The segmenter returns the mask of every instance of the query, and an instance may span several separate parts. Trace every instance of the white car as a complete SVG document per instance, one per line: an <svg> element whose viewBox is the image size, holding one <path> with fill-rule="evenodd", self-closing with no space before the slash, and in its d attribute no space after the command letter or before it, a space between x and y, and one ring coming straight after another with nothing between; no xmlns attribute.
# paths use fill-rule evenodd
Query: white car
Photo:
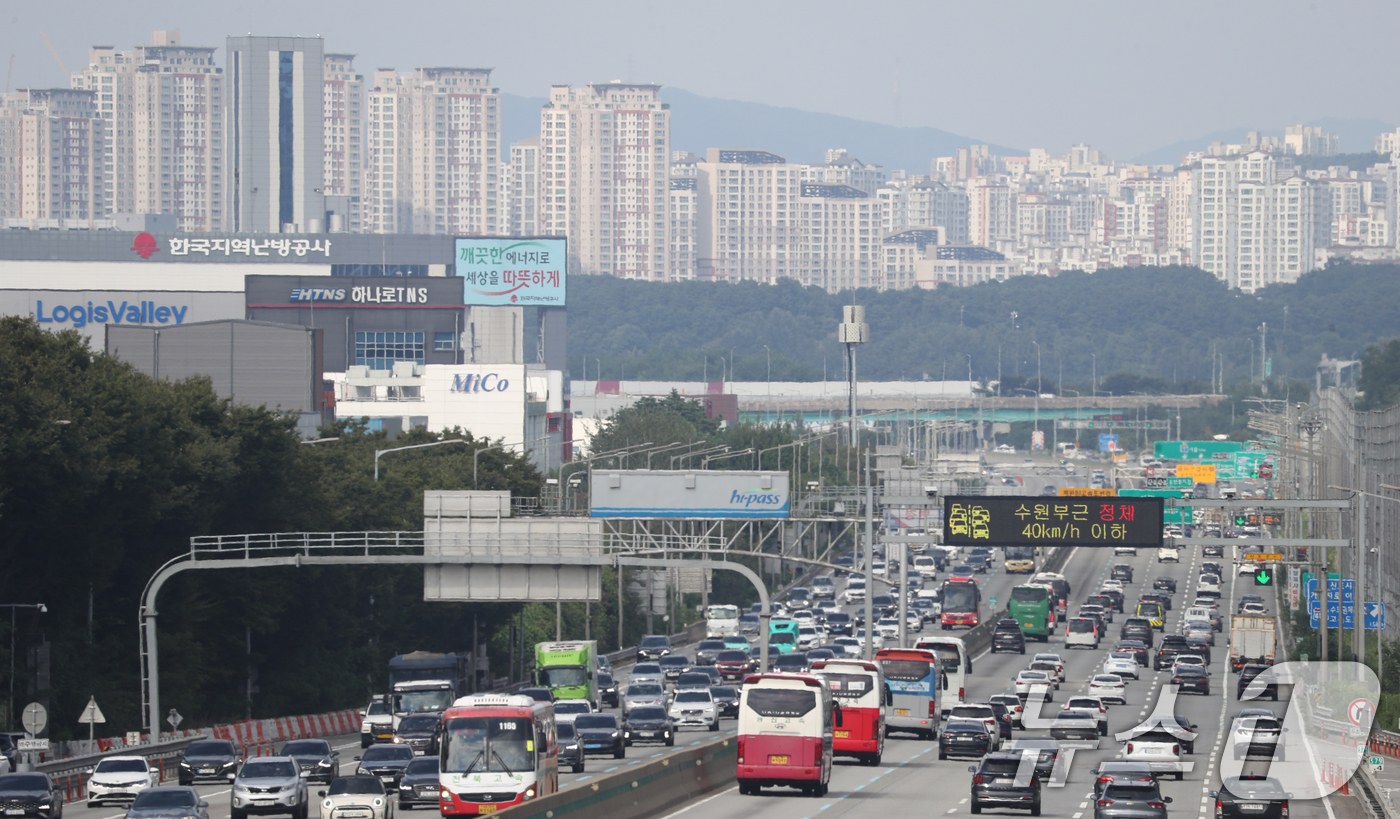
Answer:
<svg viewBox="0 0 1400 819"><path fill-rule="evenodd" d="M844 654L850 657L854 657L858 658L863 656L862 643L854 637L845 636L838 637L828 646L839 655Z"/></svg>
<svg viewBox="0 0 1400 819"><path fill-rule="evenodd" d="M360 739L362 748L367 748L376 741L392 741L394 729L394 718L389 705L382 700L377 699L370 702L361 713Z"/></svg>
<svg viewBox="0 0 1400 819"><path fill-rule="evenodd" d="M1241 563L1238 572L1238 576L1244 576L1256 574L1260 568L1257 563L1250 561Z"/></svg>
<svg viewBox="0 0 1400 819"><path fill-rule="evenodd" d="M554 701L554 711L558 722L571 722L577 715L593 713L592 703L585 699L567 699Z"/></svg>
<svg viewBox="0 0 1400 819"><path fill-rule="evenodd" d="M658 663L638 663L633 666L628 679L629 684L652 683L664 686L666 681L665 674Z"/></svg>
<svg viewBox="0 0 1400 819"><path fill-rule="evenodd" d="M1208 645L1215 646L1215 629L1210 619L1200 618L1188 620L1183 630L1184 635L1188 637L1198 637L1204 639Z"/></svg>
<svg viewBox="0 0 1400 819"><path fill-rule="evenodd" d="M1266 716L1236 717L1233 724L1231 740L1234 759L1239 760L1249 756L1269 756L1273 761L1285 762L1285 745L1282 738L1283 726L1277 718Z"/></svg>
<svg viewBox="0 0 1400 819"><path fill-rule="evenodd" d="M669 714L678 729L685 727L704 727L711 731L719 731L719 721L718 708L709 690L692 689L682 691L677 694L670 707Z"/></svg>
<svg viewBox="0 0 1400 819"><path fill-rule="evenodd" d="M825 599L818 601L815 605L815 610L819 615L823 615L840 610L840 605L833 599Z"/></svg>
<svg viewBox="0 0 1400 819"><path fill-rule="evenodd" d="M1037 653L1032 658L1031 662L1050 662L1056 664L1056 677L1058 681L1062 682L1066 680L1065 667L1065 661L1059 654L1053 653Z"/></svg>
<svg viewBox="0 0 1400 819"><path fill-rule="evenodd" d="M1123 554L1135 556L1137 555L1137 551L1136 547L1128 546L1123 546L1115 546L1113 552L1114 556Z"/></svg>
<svg viewBox="0 0 1400 819"><path fill-rule="evenodd" d="M385 792L383 783L378 777L342 775L333 780L324 791L320 791L319 814L320 819L331 819L345 815L353 815L371 819L392 819L394 812L391 799Z"/></svg>
<svg viewBox="0 0 1400 819"><path fill-rule="evenodd" d="M912 607L908 609L906 616L906 631L911 632L922 632L924 620L921 611Z"/></svg>
<svg viewBox="0 0 1400 819"><path fill-rule="evenodd" d="M1182 747L1183 739L1175 735L1168 727L1158 724L1145 726L1138 733L1126 740L1122 760L1146 764L1153 773L1172 773L1178 781L1183 779Z"/></svg>
<svg viewBox="0 0 1400 819"><path fill-rule="evenodd" d="M884 647L884 640L878 629L873 633L872 641L873 647L877 650ZM855 638L863 652L866 636L866 631L863 627L856 630Z"/></svg>
<svg viewBox="0 0 1400 819"><path fill-rule="evenodd" d="M158 785L158 773L154 773L149 762L142 756L112 756L101 760L89 778L87 803L90 808L109 801L131 802L141 791Z"/></svg>
<svg viewBox="0 0 1400 819"><path fill-rule="evenodd" d="M885 576L887 569L887 563L877 560L872 563L873 571L874 575Z"/></svg>
<svg viewBox="0 0 1400 819"><path fill-rule="evenodd" d="M1023 670L1013 680L1015 693L1024 700L1041 689L1045 691L1044 702L1053 702L1053 690L1055 685L1049 674L1043 671Z"/></svg>
<svg viewBox="0 0 1400 819"><path fill-rule="evenodd" d="M822 646L823 638L821 633L815 626L809 625L799 626L798 637L798 649L804 651Z"/></svg>
<svg viewBox="0 0 1400 819"><path fill-rule="evenodd" d="M1058 674L1057 664L1051 661L1032 661L1028 666L1028 670L1039 671L1045 672L1053 684L1053 686L1057 691L1061 686Z"/></svg>
<svg viewBox="0 0 1400 819"><path fill-rule="evenodd" d="M914 558L913 563L913 568L926 580L932 580L936 578L936 562L934 558L930 556L919 556Z"/></svg>
<svg viewBox="0 0 1400 819"><path fill-rule="evenodd" d="M1197 589L1197 594L1201 594L1211 592L1220 593L1220 577L1214 574L1202 574L1198 580Z"/></svg>
<svg viewBox="0 0 1400 819"><path fill-rule="evenodd" d="M793 612L792 619L796 620L799 626L814 626L816 622L816 617L814 613L811 609L800 609Z"/></svg>
<svg viewBox="0 0 1400 819"><path fill-rule="evenodd" d="M1139 666L1134 656L1128 652L1112 652L1104 662L1103 673L1117 675L1121 678L1130 677L1135 680L1139 679Z"/></svg>
<svg viewBox="0 0 1400 819"><path fill-rule="evenodd" d="M1111 701L1126 705L1126 685L1121 676L1114 674L1100 674L1095 676L1088 682L1087 695L1096 697L1105 702Z"/></svg>
<svg viewBox="0 0 1400 819"><path fill-rule="evenodd" d="M899 621L893 617L885 617L879 619L876 624L876 633L882 638L888 640L897 639L899 631Z"/></svg>
<svg viewBox="0 0 1400 819"><path fill-rule="evenodd" d="M1158 549L1157 558L1157 562L1171 562L1180 563L1180 550L1175 547L1162 546Z"/></svg>
<svg viewBox="0 0 1400 819"><path fill-rule="evenodd" d="M866 594L866 582L862 579L850 579L842 594L845 605L850 605L855 603L864 601Z"/></svg>
<svg viewBox="0 0 1400 819"><path fill-rule="evenodd" d="M1251 601L1243 604L1240 611L1241 614L1249 614L1263 616L1267 616L1268 612L1267 608L1264 603Z"/></svg>
<svg viewBox="0 0 1400 819"><path fill-rule="evenodd" d="M1121 593L1124 591L1124 585L1121 580L1113 579L1105 580L1101 585L1101 590L1115 590Z"/></svg>
<svg viewBox="0 0 1400 819"><path fill-rule="evenodd" d="M1100 736L1108 736L1108 707L1100 698L1087 696L1072 696L1065 704L1065 710L1077 709L1088 712L1095 716L1099 726Z"/></svg>
<svg viewBox="0 0 1400 819"><path fill-rule="evenodd" d="M1205 661L1201 656L1193 654L1179 654L1174 659L1170 672L1173 676L1181 666L1193 666L1199 668L1209 676L1210 672Z"/></svg>

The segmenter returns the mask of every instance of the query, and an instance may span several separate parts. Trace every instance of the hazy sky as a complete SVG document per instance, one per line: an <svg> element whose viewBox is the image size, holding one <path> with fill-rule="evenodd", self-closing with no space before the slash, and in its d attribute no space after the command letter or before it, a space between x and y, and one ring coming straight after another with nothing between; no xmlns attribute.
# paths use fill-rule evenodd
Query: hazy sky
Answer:
<svg viewBox="0 0 1400 819"><path fill-rule="evenodd" d="M9 0L0 5L0 62L13 58L11 87L66 85L40 34L45 33L70 71L84 66L90 44L148 44L152 29L179 28L185 44L222 47L227 34L322 35L328 51L357 53L356 68L366 75L383 66L453 65L494 67L496 84L506 93L544 97L549 84L628 79L681 87L700 95L765 103L907 126L931 126L998 144L1061 150L1082 141L1125 159L1173 142L1236 126L1269 129L1329 116L1400 121L1393 54L1400 25L1400 3L1315 0L1136 2L1084 0L945 2L726 0L690 3L639 0L494 2L230 0L226 2Z"/></svg>

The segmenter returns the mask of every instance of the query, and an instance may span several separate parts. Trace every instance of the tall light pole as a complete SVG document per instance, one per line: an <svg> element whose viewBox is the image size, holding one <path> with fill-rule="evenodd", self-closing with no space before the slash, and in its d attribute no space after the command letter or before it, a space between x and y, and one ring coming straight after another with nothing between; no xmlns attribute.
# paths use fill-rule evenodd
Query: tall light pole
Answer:
<svg viewBox="0 0 1400 819"><path fill-rule="evenodd" d="M1019 328L1017 321L1019 315L1018 311L1011 311L1010 315L1012 325L1014 342L1013 346L1016 362L1016 375L1019 375Z"/></svg>
<svg viewBox="0 0 1400 819"><path fill-rule="evenodd" d="M767 373L766 377L768 409L771 413L771 350L765 343L763 346L765 350L766 357Z"/></svg>
<svg viewBox="0 0 1400 819"><path fill-rule="evenodd" d="M1037 393L1042 392L1041 372L1041 348L1038 342L1032 341L1037 351Z"/></svg>
<svg viewBox="0 0 1400 819"><path fill-rule="evenodd" d="M1096 353L1091 353L1092 365L1092 378L1091 383L1092 397L1096 398L1097 394L1096 381Z"/></svg>
<svg viewBox="0 0 1400 819"><path fill-rule="evenodd" d="M11 611L10 669L8 709L8 731L15 731L14 708L15 658L16 608L35 608L42 614L47 612L46 606L40 602L35 604L0 604L0 607L9 607Z"/></svg>
<svg viewBox="0 0 1400 819"><path fill-rule="evenodd" d="M998 346L997 371L997 396L999 397L1001 393L1002 367L1001 366L1001 352L1004 342L1000 342Z"/></svg>
<svg viewBox="0 0 1400 819"><path fill-rule="evenodd" d="M379 450L376 451L374 461L374 480L377 482L379 478L379 459L385 454L393 452L451 444L465 444L470 442L464 439L449 439L444 441Z"/></svg>

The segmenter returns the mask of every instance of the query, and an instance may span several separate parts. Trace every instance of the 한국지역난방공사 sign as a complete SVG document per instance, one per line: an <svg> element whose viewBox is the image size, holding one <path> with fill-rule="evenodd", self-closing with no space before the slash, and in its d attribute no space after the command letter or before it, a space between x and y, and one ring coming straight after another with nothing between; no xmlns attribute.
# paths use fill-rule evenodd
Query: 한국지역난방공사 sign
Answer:
<svg viewBox="0 0 1400 819"><path fill-rule="evenodd" d="M1128 546L1154 549L1162 544L1163 501L1159 497L1078 497L1048 498L1041 496L944 496L944 543L950 545L1065 545L1099 547Z"/></svg>
<svg viewBox="0 0 1400 819"><path fill-rule="evenodd" d="M463 281L464 304L472 306L565 306L567 253L565 238L484 238L456 238L454 245L454 274Z"/></svg>

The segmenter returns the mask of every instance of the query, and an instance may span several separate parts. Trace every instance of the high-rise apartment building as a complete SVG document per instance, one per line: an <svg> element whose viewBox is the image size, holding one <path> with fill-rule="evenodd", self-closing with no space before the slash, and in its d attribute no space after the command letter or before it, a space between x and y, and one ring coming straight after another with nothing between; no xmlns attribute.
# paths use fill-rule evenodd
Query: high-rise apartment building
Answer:
<svg viewBox="0 0 1400 819"><path fill-rule="evenodd" d="M58 221L105 219L102 152L106 131L105 122L96 115L97 94L85 89L28 89L0 98L0 218Z"/></svg>
<svg viewBox="0 0 1400 819"><path fill-rule="evenodd" d="M660 100L660 85L613 82L575 88L567 84L551 86L549 103L541 110L543 233L568 237L571 273L607 274L641 280L663 280L668 272L670 108Z"/></svg>
<svg viewBox="0 0 1400 819"><path fill-rule="evenodd" d="M490 81L491 68L423 67L403 75L390 68L377 70L369 97L369 198L365 223L372 231L459 235L501 234L510 229L509 215L504 210L500 144L500 94Z"/></svg>
<svg viewBox="0 0 1400 819"><path fill-rule="evenodd" d="M800 186L798 199L799 265L794 277L805 284L820 286L831 292L862 287L882 287L884 282L881 236L881 201L877 198L852 186L805 183Z"/></svg>
<svg viewBox="0 0 1400 819"><path fill-rule="evenodd" d="M780 277L799 277L804 242L798 222L802 167L768 151L709 148L704 162L697 163L697 205L699 209L696 230L697 278L728 281L754 280L772 284Z"/></svg>
<svg viewBox="0 0 1400 819"><path fill-rule="evenodd" d="M233 231L241 232L318 232L324 229L325 214L324 195L324 51L322 38L245 36L227 38L226 75L229 88L229 147L231 154Z"/></svg>
<svg viewBox="0 0 1400 819"><path fill-rule="evenodd" d="M801 165L801 180L805 182L846 185L854 187L872 195L887 179L887 175L881 166L867 164L849 155L847 149L829 149L825 154L824 165Z"/></svg>
<svg viewBox="0 0 1400 819"><path fill-rule="evenodd" d="M517 141L510 146L510 161L506 181L502 188L508 193L509 233L515 236L536 236L541 234L540 221L540 177L541 173L540 152L540 137L534 136Z"/></svg>
<svg viewBox="0 0 1400 819"><path fill-rule="evenodd" d="M1336 156L1339 152L1339 135L1326 133L1322 127L1295 125L1286 127L1284 141L1285 150L1296 155L1305 156Z"/></svg>
<svg viewBox="0 0 1400 819"><path fill-rule="evenodd" d="M362 208L364 184L365 144L365 85L363 75L356 73L353 64L354 54L325 54L323 67L324 109L323 139L324 143L323 176L323 191L328 200L326 210L334 213L328 219L337 224L326 224L326 230L360 232L363 228Z"/></svg>
<svg viewBox="0 0 1400 819"><path fill-rule="evenodd" d="M972 244L990 248L1001 243L1015 241L1017 226L1016 211L1017 193L1011 186L997 181L991 177L976 177L967 184L968 200L968 227L969 239Z"/></svg>
<svg viewBox="0 0 1400 819"><path fill-rule="evenodd" d="M886 235L912 229L942 227L949 243L965 245L968 241L968 198L965 190L923 177L914 177L909 179L893 181L882 186L875 193L883 203L883 230Z"/></svg>
<svg viewBox="0 0 1400 819"><path fill-rule="evenodd" d="M227 173L224 70L214 64L214 47L181 45L179 30L153 31L151 45L136 46L132 52L118 52L113 46L93 46L87 67L71 75L72 86L93 92L95 111L106 124L103 143L97 146L104 166L105 214L172 214L180 231L219 231L229 229L230 180Z"/></svg>

